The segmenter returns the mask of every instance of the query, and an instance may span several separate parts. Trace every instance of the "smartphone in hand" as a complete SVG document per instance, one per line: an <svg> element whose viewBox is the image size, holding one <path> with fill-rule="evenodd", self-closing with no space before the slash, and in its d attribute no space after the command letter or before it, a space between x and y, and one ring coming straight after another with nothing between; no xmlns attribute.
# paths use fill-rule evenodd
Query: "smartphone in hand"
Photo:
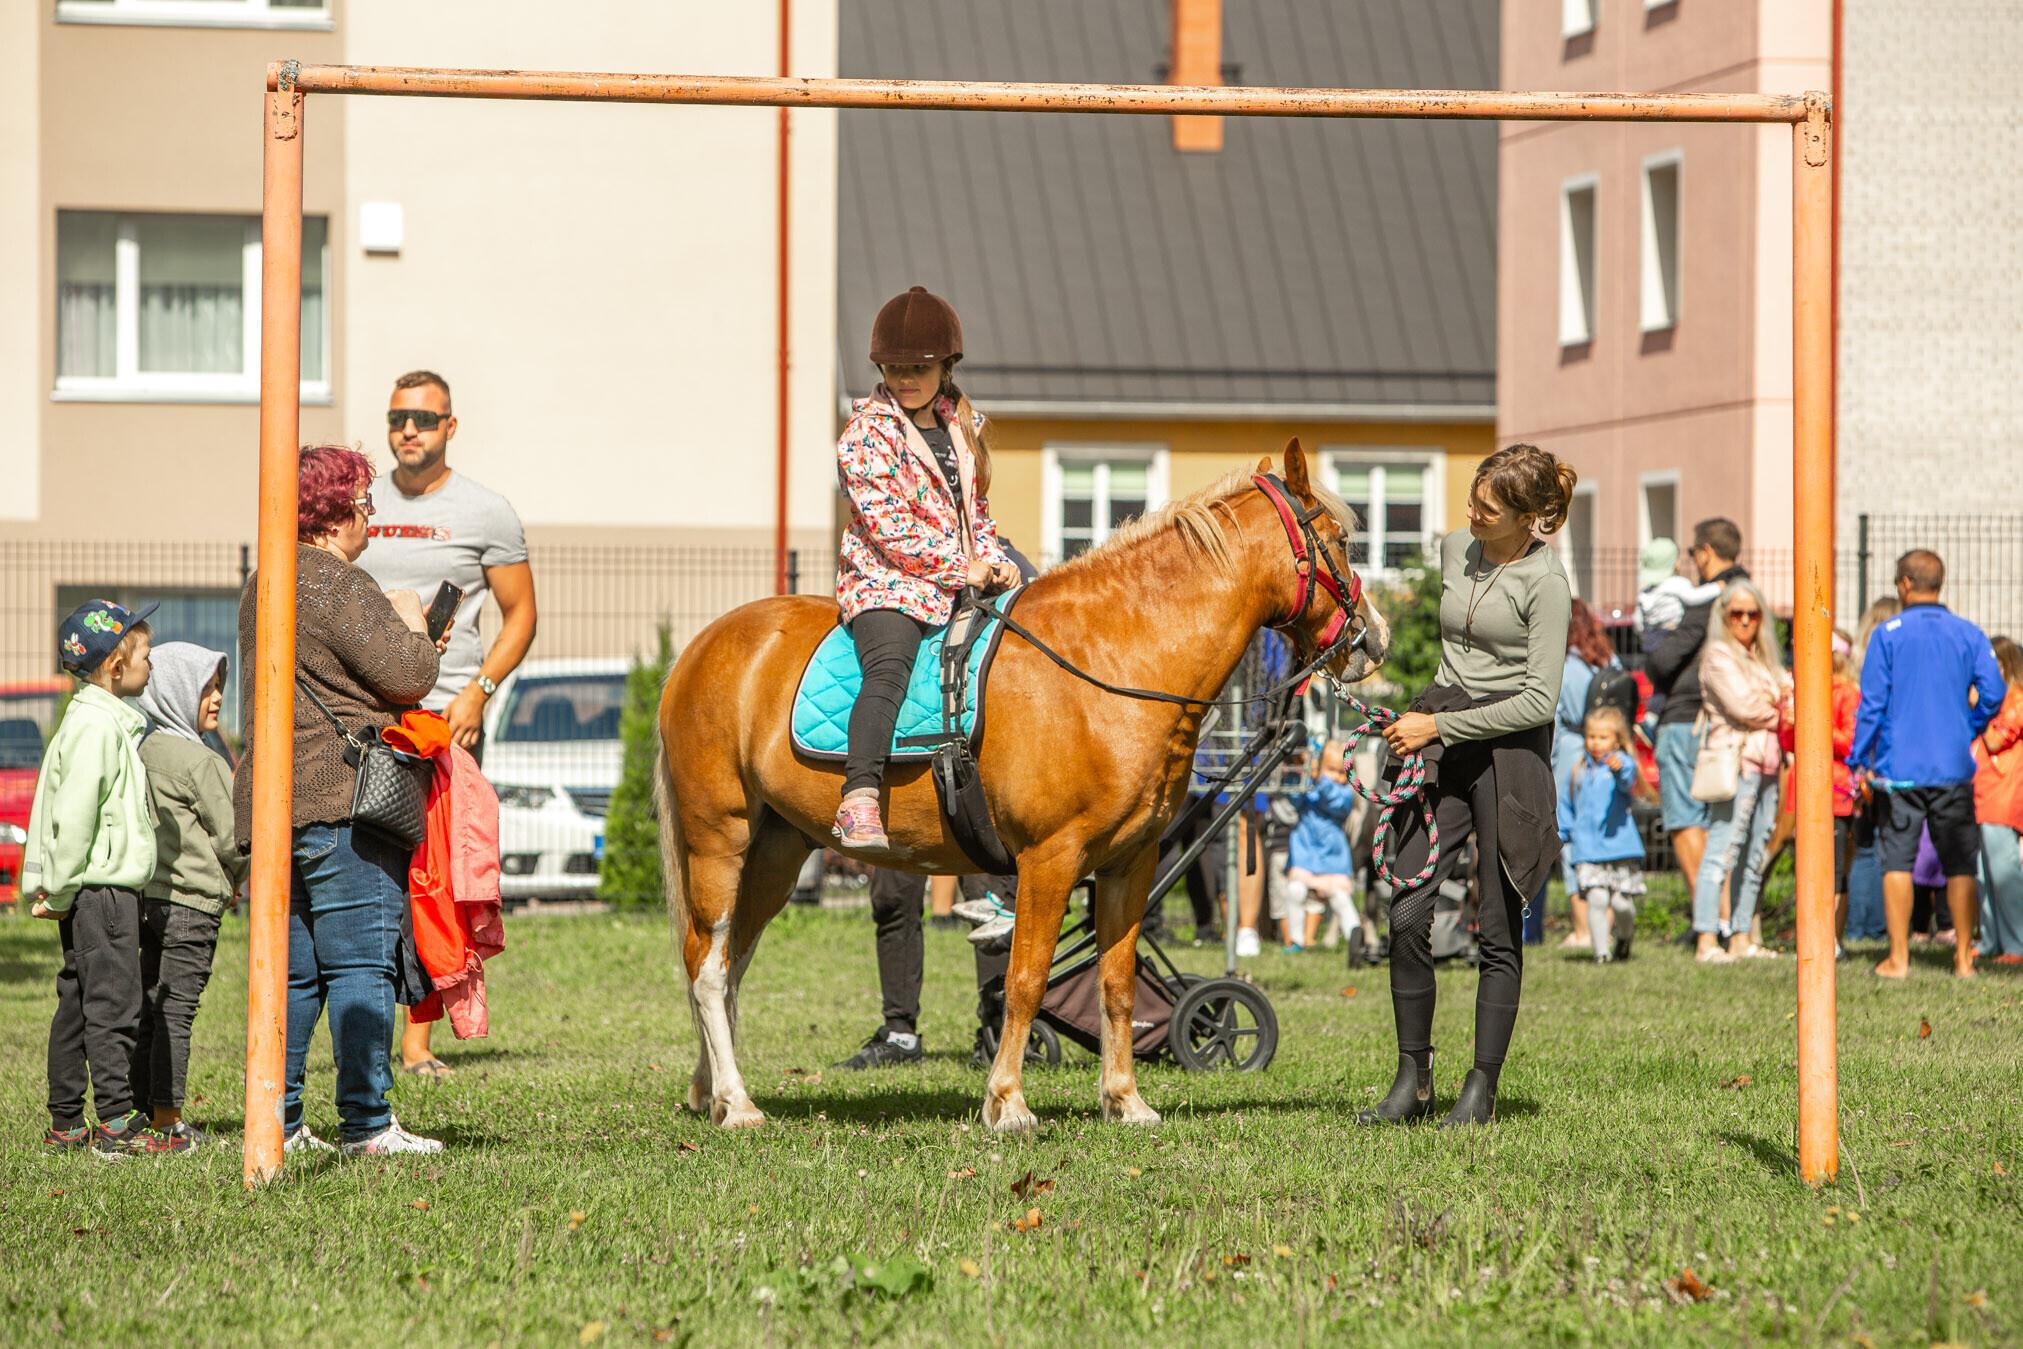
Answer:
<svg viewBox="0 0 2023 1349"><path fill-rule="evenodd" d="M446 580L438 588L425 615L425 625L428 637L433 641L439 641L454 617L464 595L464 591Z"/></svg>

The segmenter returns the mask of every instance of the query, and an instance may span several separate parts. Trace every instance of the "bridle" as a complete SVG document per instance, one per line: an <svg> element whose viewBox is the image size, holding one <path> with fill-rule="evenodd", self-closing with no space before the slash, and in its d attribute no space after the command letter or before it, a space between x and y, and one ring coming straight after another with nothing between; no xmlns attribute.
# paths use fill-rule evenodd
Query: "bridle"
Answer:
<svg viewBox="0 0 2023 1349"><path fill-rule="evenodd" d="M1288 617L1267 626L1300 639L1292 629L1309 611L1316 591L1324 591L1336 602L1336 611L1322 631L1308 668L1316 672L1358 637L1361 625L1354 616L1363 595L1362 579L1350 567L1345 576L1334 555L1318 535L1313 522L1327 511L1319 502L1310 507L1301 508L1289 488L1274 474L1256 473L1251 480L1273 506L1286 533L1299 581L1298 596ZM1298 685L1303 695L1311 674Z"/></svg>

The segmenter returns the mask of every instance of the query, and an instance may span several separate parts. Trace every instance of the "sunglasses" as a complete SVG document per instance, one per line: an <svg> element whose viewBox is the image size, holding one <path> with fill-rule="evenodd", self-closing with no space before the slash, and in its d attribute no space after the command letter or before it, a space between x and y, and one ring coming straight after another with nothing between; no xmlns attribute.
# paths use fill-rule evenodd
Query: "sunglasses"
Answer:
<svg viewBox="0 0 2023 1349"><path fill-rule="evenodd" d="M1727 610L1727 617L1732 620L1760 620L1762 616L1760 609L1732 609Z"/></svg>
<svg viewBox="0 0 2023 1349"><path fill-rule="evenodd" d="M390 430L402 430L411 419L418 430L425 432L435 430L448 415L426 410L395 410L387 411L386 418Z"/></svg>

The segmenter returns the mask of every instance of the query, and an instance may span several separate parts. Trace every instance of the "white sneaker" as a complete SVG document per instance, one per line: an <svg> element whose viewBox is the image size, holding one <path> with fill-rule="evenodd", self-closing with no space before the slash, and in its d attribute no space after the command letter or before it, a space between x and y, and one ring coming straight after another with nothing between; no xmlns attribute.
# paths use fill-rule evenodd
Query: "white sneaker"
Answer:
<svg viewBox="0 0 2023 1349"><path fill-rule="evenodd" d="M390 1119L388 1126L380 1132L365 1139L342 1144L341 1151L344 1156L380 1156L414 1154L434 1154L442 1152L444 1146L440 1141L419 1137L404 1130L396 1119Z"/></svg>
<svg viewBox="0 0 2023 1349"><path fill-rule="evenodd" d="M301 1152L333 1152L338 1151L335 1146L315 1136L306 1123L299 1126L285 1137L283 1147L283 1154Z"/></svg>
<svg viewBox="0 0 2023 1349"><path fill-rule="evenodd" d="M981 951L992 953L1002 948L1008 949L1015 924L1015 914L1004 912L981 923L968 934L968 940Z"/></svg>
<svg viewBox="0 0 2023 1349"><path fill-rule="evenodd" d="M973 924L985 924L1005 911L992 894L987 893L978 899L961 901L953 905L950 911L954 916Z"/></svg>
<svg viewBox="0 0 2023 1349"><path fill-rule="evenodd" d="M1252 928L1239 928L1236 938L1236 955L1241 958L1259 956L1261 950L1260 941L1257 931Z"/></svg>

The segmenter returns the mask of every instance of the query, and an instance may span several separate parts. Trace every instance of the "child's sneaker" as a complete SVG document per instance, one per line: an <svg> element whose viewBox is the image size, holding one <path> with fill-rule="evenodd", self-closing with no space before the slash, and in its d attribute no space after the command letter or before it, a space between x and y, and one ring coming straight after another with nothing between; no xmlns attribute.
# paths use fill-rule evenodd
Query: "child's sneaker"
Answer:
<svg viewBox="0 0 2023 1349"><path fill-rule="evenodd" d="M172 1137L186 1139L192 1148L200 1148L212 1141L207 1132L185 1121L179 1120L163 1132Z"/></svg>
<svg viewBox="0 0 2023 1349"><path fill-rule="evenodd" d="M1256 930L1251 928L1240 928L1237 933L1235 953L1240 958L1257 957L1261 950L1259 936Z"/></svg>
<svg viewBox="0 0 2023 1349"><path fill-rule="evenodd" d="M46 1131L43 1143L45 1150L59 1154L81 1150L90 1146L93 1132L90 1126L81 1124L72 1128L60 1129L53 1126Z"/></svg>
<svg viewBox="0 0 2023 1349"><path fill-rule="evenodd" d="M315 1136L305 1122L285 1136L283 1146L283 1154L303 1152L319 1152L332 1153L338 1151L335 1146Z"/></svg>
<svg viewBox="0 0 2023 1349"><path fill-rule="evenodd" d="M883 825L877 794L873 791L861 790L844 797L832 823L832 833L842 849L863 849L888 850L889 841Z"/></svg>
<svg viewBox="0 0 2023 1349"><path fill-rule="evenodd" d="M385 1129L367 1138L343 1143L340 1150L345 1157L436 1154L442 1152L444 1146L440 1141L423 1138L412 1134L403 1129L396 1119L391 1118Z"/></svg>
<svg viewBox="0 0 2023 1349"><path fill-rule="evenodd" d="M94 1132L91 1146L95 1155L108 1161L134 1155L157 1155L189 1152L192 1146L188 1138L179 1138L153 1129L144 1115L136 1109L112 1126L102 1122Z"/></svg>

